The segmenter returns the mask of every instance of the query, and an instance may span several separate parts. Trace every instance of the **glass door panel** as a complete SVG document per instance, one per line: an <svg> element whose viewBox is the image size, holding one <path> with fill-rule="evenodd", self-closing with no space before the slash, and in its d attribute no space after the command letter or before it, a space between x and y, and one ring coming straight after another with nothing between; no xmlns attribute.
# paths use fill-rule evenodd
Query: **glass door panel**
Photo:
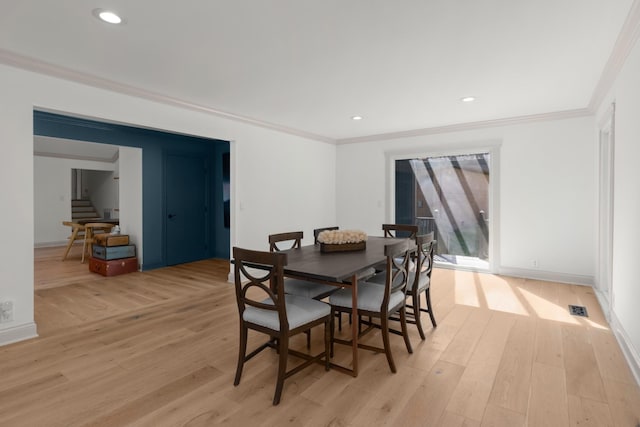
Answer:
<svg viewBox="0 0 640 427"><path fill-rule="evenodd" d="M418 224L420 235L433 231L438 241L436 249L436 260L441 263L484 269L488 269L489 215L489 169L490 159L488 153L396 160L396 223Z"/></svg>

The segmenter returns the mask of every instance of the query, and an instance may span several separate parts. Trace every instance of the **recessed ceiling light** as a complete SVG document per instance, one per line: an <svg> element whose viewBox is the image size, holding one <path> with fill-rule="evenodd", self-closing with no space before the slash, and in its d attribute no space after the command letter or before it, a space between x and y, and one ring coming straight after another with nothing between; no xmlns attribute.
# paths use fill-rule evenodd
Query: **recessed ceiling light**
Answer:
<svg viewBox="0 0 640 427"><path fill-rule="evenodd" d="M93 12L94 16L105 22L112 24L119 24L123 22L122 18L115 13L111 11L100 9L95 9Z"/></svg>
<svg viewBox="0 0 640 427"><path fill-rule="evenodd" d="M355 115L357 116L352 116L351 119L356 121L358 120L362 120L363 118L364 117L360 116Z"/></svg>
<svg viewBox="0 0 640 427"><path fill-rule="evenodd" d="M472 96L469 96L459 99L463 102L467 103L475 101L476 98Z"/></svg>

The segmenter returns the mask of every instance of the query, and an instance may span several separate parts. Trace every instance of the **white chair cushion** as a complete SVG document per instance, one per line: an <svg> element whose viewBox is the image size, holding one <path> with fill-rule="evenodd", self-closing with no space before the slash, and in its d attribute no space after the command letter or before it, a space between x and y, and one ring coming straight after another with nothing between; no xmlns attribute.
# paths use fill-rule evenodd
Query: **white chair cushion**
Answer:
<svg viewBox="0 0 640 427"><path fill-rule="evenodd" d="M367 283L383 286L386 284L386 272L381 272L366 280L366 284ZM410 286L413 282L413 273L409 272L408 282L408 286ZM398 276L396 279L397 284L398 283L402 280L402 276Z"/></svg>
<svg viewBox="0 0 640 427"><path fill-rule="evenodd" d="M358 284L358 309L370 311L380 311L384 294L384 287L366 282L362 282ZM351 289L342 289L330 295L329 301L333 306L352 308L352 302ZM389 303L389 309L396 307L404 301L405 297L404 293L400 291L391 293Z"/></svg>
<svg viewBox="0 0 640 427"><path fill-rule="evenodd" d="M330 315L331 310L328 304L315 300L309 298L292 295L285 295L285 304L289 329L294 329L305 324L324 317ZM280 331L280 324L277 311L262 309L250 306L247 306L243 314L243 319L248 322L263 326L275 331ZM273 304L272 299L268 298L262 301L264 304Z"/></svg>
<svg viewBox="0 0 640 427"><path fill-rule="evenodd" d="M295 279L285 279L284 284L284 292L288 294L312 298L337 290L338 288L334 286L318 283Z"/></svg>
<svg viewBox="0 0 640 427"><path fill-rule="evenodd" d="M417 291L421 291L429 287L430 282L430 278L426 275L422 275L419 279L418 283L417 284ZM408 283L413 283L414 277L413 278L414 273L410 273L409 279L412 281Z"/></svg>

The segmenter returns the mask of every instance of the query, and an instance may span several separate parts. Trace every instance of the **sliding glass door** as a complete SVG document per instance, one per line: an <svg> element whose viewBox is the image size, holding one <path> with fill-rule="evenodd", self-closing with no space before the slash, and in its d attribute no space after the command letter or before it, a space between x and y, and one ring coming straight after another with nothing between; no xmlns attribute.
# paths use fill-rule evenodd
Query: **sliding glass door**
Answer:
<svg viewBox="0 0 640 427"><path fill-rule="evenodd" d="M433 231L438 241L435 258L440 263L479 269L489 269L489 209L490 153L474 154L395 160L395 223L417 224L421 234Z"/></svg>

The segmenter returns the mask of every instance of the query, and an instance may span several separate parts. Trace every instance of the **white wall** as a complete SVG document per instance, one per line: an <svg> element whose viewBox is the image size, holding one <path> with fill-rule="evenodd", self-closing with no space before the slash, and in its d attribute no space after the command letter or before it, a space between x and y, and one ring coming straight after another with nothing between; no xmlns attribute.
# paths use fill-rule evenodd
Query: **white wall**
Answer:
<svg viewBox="0 0 640 427"><path fill-rule="evenodd" d="M137 255L139 263L139 267L142 268L143 259L143 219L142 200L143 196L142 169L142 149L133 147L120 147L119 152L119 169L120 179L118 179L121 204L120 217L120 221L121 233L130 235L130 244L136 245Z"/></svg>
<svg viewBox="0 0 640 427"><path fill-rule="evenodd" d="M640 383L640 311L638 307L640 296L639 274L637 269L640 240L640 64L640 44L636 42L635 46L626 61L610 93L603 102L598 113L598 120L602 119L612 102L615 102L615 123L614 188L612 294L610 321L634 370L637 379Z"/></svg>
<svg viewBox="0 0 640 427"><path fill-rule="evenodd" d="M223 140L232 141L232 218L231 245L267 250L267 234L300 228L305 231L305 243L313 243L312 228L335 223L335 168L336 146L199 112L128 96L26 71L0 64L0 140L7 157L0 171L0 182L6 183L0 216L0 233L3 237L0 247L0 298L15 300L14 321L0 325L0 344L33 336L35 330L33 311L34 178L33 159L33 112L35 108Z"/></svg>
<svg viewBox="0 0 640 427"><path fill-rule="evenodd" d="M83 186L86 186L88 189L87 193L99 217L104 217L105 209L109 209L111 215L118 206L118 189L119 185L118 180L114 179L115 175L115 171L110 171L106 172L94 170L83 169Z"/></svg>
<svg viewBox="0 0 640 427"><path fill-rule="evenodd" d="M339 226L360 228L370 234L381 235L381 223L394 221L390 208L393 204L386 180L389 175L385 158L390 153L405 153L428 155L438 155L471 151L499 145L499 217L496 225L499 231L499 253L494 261L495 271L504 273L588 284L592 284L594 274L595 214L594 195L596 183L593 117L553 120L469 131L410 137L393 140L342 145L337 148L337 217ZM540 266L534 270L530 262L536 258Z"/></svg>
<svg viewBox="0 0 640 427"><path fill-rule="evenodd" d="M71 221L71 169L87 169L107 171L112 171L115 167L113 163L82 160L65 159L52 157L38 156L33 156L34 202L34 246L44 246L66 244L66 240L70 234L70 228L62 225L62 221Z"/></svg>

